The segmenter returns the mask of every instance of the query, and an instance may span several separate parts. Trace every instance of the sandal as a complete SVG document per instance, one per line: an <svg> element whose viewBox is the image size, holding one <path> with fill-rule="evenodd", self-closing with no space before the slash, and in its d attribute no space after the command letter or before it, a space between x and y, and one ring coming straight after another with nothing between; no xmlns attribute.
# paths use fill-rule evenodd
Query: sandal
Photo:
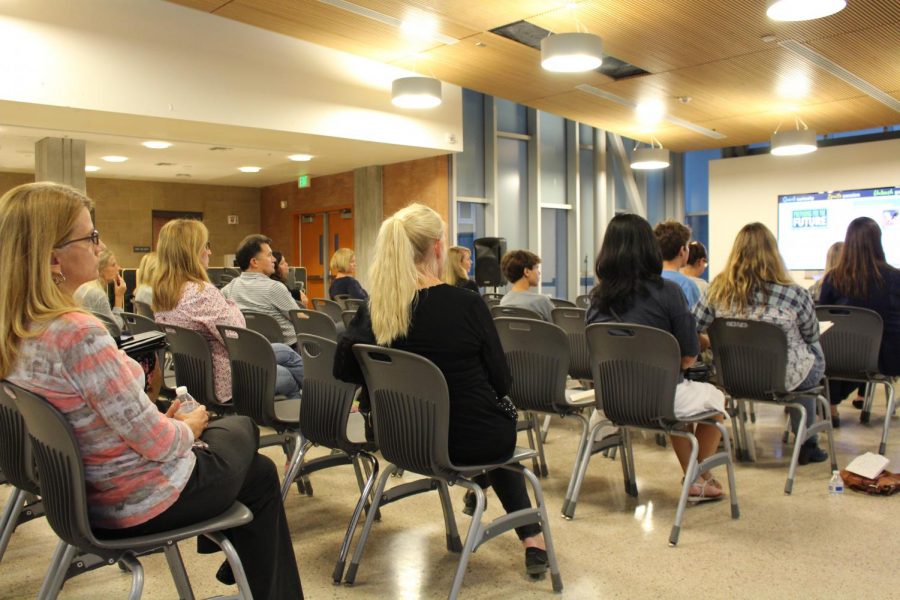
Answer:
<svg viewBox="0 0 900 600"><path fill-rule="evenodd" d="M723 491L717 481L712 478L705 480L699 478L689 487L688 501L693 502L701 502L721 499L723 495Z"/></svg>

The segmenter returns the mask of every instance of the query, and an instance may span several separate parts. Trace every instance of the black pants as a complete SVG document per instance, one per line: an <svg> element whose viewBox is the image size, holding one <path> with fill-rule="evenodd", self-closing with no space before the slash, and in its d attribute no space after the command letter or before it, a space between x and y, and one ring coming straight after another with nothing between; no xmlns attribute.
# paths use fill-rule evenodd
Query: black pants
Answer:
<svg viewBox="0 0 900 600"><path fill-rule="evenodd" d="M865 395L866 384L864 383L845 381L829 381L829 389L830 403L833 405L838 405L856 388L858 395L864 397Z"/></svg>
<svg viewBox="0 0 900 600"><path fill-rule="evenodd" d="M211 422L201 439L209 445L209 449L195 449L196 464L189 480L175 503L157 517L132 528L104 531L103 536L128 537L180 528L220 514L236 501L243 503L252 511L254 518L249 524L223 532L234 545L243 565L254 599L295 599L303 597L299 574L282 502L277 471L271 460L257 453L260 431L248 417L227 417Z"/></svg>

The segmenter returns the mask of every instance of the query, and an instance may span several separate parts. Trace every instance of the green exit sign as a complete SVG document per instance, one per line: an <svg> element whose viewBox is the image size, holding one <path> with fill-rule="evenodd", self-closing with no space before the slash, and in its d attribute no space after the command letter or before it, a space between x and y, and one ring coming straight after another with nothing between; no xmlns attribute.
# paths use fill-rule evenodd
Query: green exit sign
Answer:
<svg viewBox="0 0 900 600"><path fill-rule="evenodd" d="M298 188L306 188L310 187L311 182L310 181L310 175L302 175L298 177Z"/></svg>

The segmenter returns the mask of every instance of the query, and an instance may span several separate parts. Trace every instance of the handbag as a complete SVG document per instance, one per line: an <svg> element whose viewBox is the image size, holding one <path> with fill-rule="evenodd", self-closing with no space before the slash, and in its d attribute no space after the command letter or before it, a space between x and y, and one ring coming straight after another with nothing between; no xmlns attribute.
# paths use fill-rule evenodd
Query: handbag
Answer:
<svg viewBox="0 0 900 600"><path fill-rule="evenodd" d="M512 422L517 423L518 421L518 412L515 406L509 397L510 396L503 396L502 398L498 398L497 405L500 409Z"/></svg>
<svg viewBox="0 0 900 600"><path fill-rule="evenodd" d="M845 469L840 471L840 474L845 483L845 486L857 491L860 491L870 495L878 495L889 496L900 490L900 475L885 470L875 479L870 479L851 472Z"/></svg>

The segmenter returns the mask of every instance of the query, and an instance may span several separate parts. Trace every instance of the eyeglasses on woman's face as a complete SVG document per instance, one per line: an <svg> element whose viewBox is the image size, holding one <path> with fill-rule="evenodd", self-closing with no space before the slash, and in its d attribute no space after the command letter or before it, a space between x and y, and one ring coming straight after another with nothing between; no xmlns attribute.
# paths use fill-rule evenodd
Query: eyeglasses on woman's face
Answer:
<svg viewBox="0 0 900 600"><path fill-rule="evenodd" d="M96 246L100 244L100 235L98 231L94 229L91 234L87 236L66 241L56 246L55 245L55 249L60 249L77 242L90 240L92 244Z"/></svg>

